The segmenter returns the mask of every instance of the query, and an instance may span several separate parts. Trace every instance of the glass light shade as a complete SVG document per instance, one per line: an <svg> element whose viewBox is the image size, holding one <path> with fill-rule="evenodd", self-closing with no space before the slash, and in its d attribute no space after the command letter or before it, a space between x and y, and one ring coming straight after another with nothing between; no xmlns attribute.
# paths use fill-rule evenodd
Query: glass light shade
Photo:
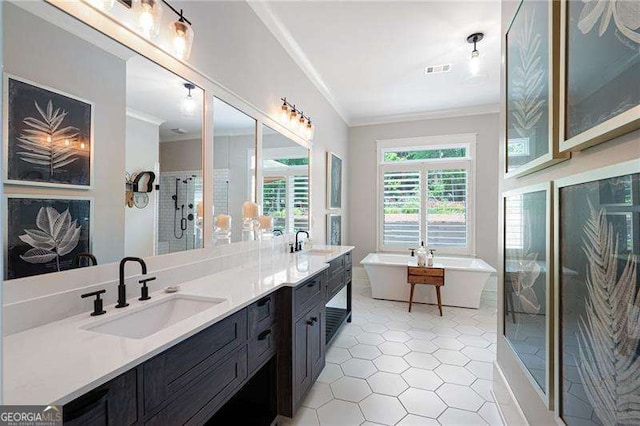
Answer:
<svg viewBox="0 0 640 426"><path fill-rule="evenodd" d="M293 110L292 110L289 117L289 127L290 129L295 131L298 125L298 116L297 111Z"/></svg>
<svg viewBox="0 0 640 426"><path fill-rule="evenodd" d="M315 127L310 120L307 124L306 129L306 136L309 141L313 140L315 132Z"/></svg>
<svg viewBox="0 0 640 426"><path fill-rule="evenodd" d="M298 133L304 135L306 132L306 120L302 114L301 114L298 121L297 128L298 129L296 129Z"/></svg>
<svg viewBox="0 0 640 426"><path fill-rule="evenodd" d="M290 110L288 106L284 102L283 105L281 107L280 120L282 124L286 124L289 118L290 114Z"/></svg>
<svg viewBox="0 0 640 426"><path fill-rule="evenodd" d="M157 37L159 33L163 10L160 0L135 0L133 6L134 10L137 15L137 29L143 36L149 39L153 39Z"/></svg>
<svg viewBox="0 0 640 426"><path fill-rule="evenodd" d="M480 59L478 50L473 50L471 55L470 64L470 70L471 74L475 76L479 73L480 69Z"/></svg>
<svg viewBox="0 0 640 426"><path fill-rule="evenodd" d="M114 6L115 2L115 0L85 0L86 2L95 8L99 10L107 12L111 10Z"/></svg>
<svg viewBox="0 0 640 426"><path fill-rule="evenodd" d="M182 100L181 109L181 113L184 117L191 118L195 118L198 108L197 103L190 93Z"/></svg>
<svg viewBox="0 0 640 426"><path fill-rule="evenodd" d="M192 27L188 23L181 19L171 23L170 27L173 32L173 38L172 45L174 54L178 59L185 60L189 59L193 42L194 34Z"/></svg>

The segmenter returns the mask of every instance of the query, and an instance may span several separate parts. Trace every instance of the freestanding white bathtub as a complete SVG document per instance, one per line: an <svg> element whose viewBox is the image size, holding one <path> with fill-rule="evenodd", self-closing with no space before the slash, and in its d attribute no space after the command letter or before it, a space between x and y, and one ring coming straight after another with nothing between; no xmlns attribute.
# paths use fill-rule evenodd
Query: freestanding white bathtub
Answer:
<svg viewBox="0 0 640 426"><path fill-rule="evenodd" d="M481 294L491 274L497 271L481 259L454 257L443 257L435 255L434 267L445 268L445 284L441 289L442 303L445 305L479 309ZM410 261L416 262L416 258L401 254L370 253L361 262L367 272L371 285L373 298L409 302L410 286L407 282L407 266ZM435 288L429 285L416 285L414 295L414 302L433 304L437 303Z"/></svg>

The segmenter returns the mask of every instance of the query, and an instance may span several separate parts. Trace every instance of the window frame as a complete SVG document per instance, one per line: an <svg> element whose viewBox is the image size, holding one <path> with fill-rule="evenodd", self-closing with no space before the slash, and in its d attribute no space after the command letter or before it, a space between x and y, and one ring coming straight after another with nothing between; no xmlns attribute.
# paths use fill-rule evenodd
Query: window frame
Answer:
<svg viewBox="0 0 640 426"><path fill-rule="evenodd" d="M420 172L421 197L419 235L421 240L427 241L427 202L422 198L426 195L427 187L427 173L431 170L456 169L467 169L466 231L467 241L466 247L446 246L439 246L435 248L439 254L452 255L476 256L476 213L475 209L476 189L476 133L468 134L445 135L398 139L376 140L377 157L376 220L377 225L376 239L377 251L384 252L405 252L411 248L417 248L417 245L397 244L392 245L384 244L384 176L385 172L404 171ZM413 160L394 162L384 162L384 156L386 152L400 149L407 150L449 148L464 147L468 148L466 157Z"/></svg>

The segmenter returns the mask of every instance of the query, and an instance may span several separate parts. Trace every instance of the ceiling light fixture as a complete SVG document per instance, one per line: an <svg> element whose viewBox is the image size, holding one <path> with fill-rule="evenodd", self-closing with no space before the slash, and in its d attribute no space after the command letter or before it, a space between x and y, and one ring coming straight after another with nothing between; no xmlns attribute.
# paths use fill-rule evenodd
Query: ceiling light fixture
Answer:
<svg viewBox="0 0 640 426"><path fill-rule="evenodd" d="M284 102L281 107L280 120L282 124L286 126L295 133L310 141L314 139L315 129L309 116L305 116L301 110L297 109L295 105L287 101L285 97L280 99Z"/></svg>
<svg viewBox="0 0 640 426"><path fill-rule="evenodd" d="M181 109L181 113L184 117L189 118L194 118L196 114L197 109L197 105L196 101L192 96L191 91L197 87L191 83L184 83L183 85L188 91L187 96L182 100Z"/></svg>
<svg viewBox="0 0 640 426"><path fill-rule="evenodd" d="M470 70L471 74L475 76L479 73L480 67L480 55L476 45L479 42L484 38L484 34L480 32L469 35L466 39L468 43L473 44L473 51L471 52L470 65Z"/></svg>

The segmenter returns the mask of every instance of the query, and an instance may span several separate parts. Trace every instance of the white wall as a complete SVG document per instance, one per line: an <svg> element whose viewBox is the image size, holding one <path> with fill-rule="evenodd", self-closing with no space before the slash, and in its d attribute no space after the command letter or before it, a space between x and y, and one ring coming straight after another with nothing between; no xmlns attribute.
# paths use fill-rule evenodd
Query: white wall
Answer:
<svg viewBox="0 0 640 426"><path fill-rule="evenodd" d="M3 2L4 12L3 28L4 34L4 71L82 98L95 103L94 123L94 188L90 190L74 190L63 188L38 188L14 185L5 185L4 194L35 194L45 197L49 195L67 195L94 197L93 240L93 252L99 263L113 262L122 257L124 244L124 211L122 207L124 195L123 184L125 165L125 114L126 70L124 61L85 41L7 2Z"/></svg>
<svg viewBox="0 0 640 426"><path fill-rule="evenodd" d="M348 243L356 246L354 261L359 262L367 254L376 250L377 225L376 220L377 199L376 188L377 171L376 140L469 133L477 133L476 162L476 254L493 266L497 266L498 202L498 114L485 114L468 116L394 123L356 127L350 129L349 144L351 167L347 169L351 197L348 198L351 214L349 219L350 229Z"/></svg>
<svg viewBox="0 0 640 426"><path fill-rule="evenodd" d="M126 171L131 174L143 171L154 171L159 159L159 125L128 116L126 116ZM136 207L129 208L125 205L125 243L124 256L131 256L145 257L154 255L156 212L156 202L157 190L147 194L149 198L149 203L143 210ZM159 176L157 176L154 184L158 183Z"/></svg>

